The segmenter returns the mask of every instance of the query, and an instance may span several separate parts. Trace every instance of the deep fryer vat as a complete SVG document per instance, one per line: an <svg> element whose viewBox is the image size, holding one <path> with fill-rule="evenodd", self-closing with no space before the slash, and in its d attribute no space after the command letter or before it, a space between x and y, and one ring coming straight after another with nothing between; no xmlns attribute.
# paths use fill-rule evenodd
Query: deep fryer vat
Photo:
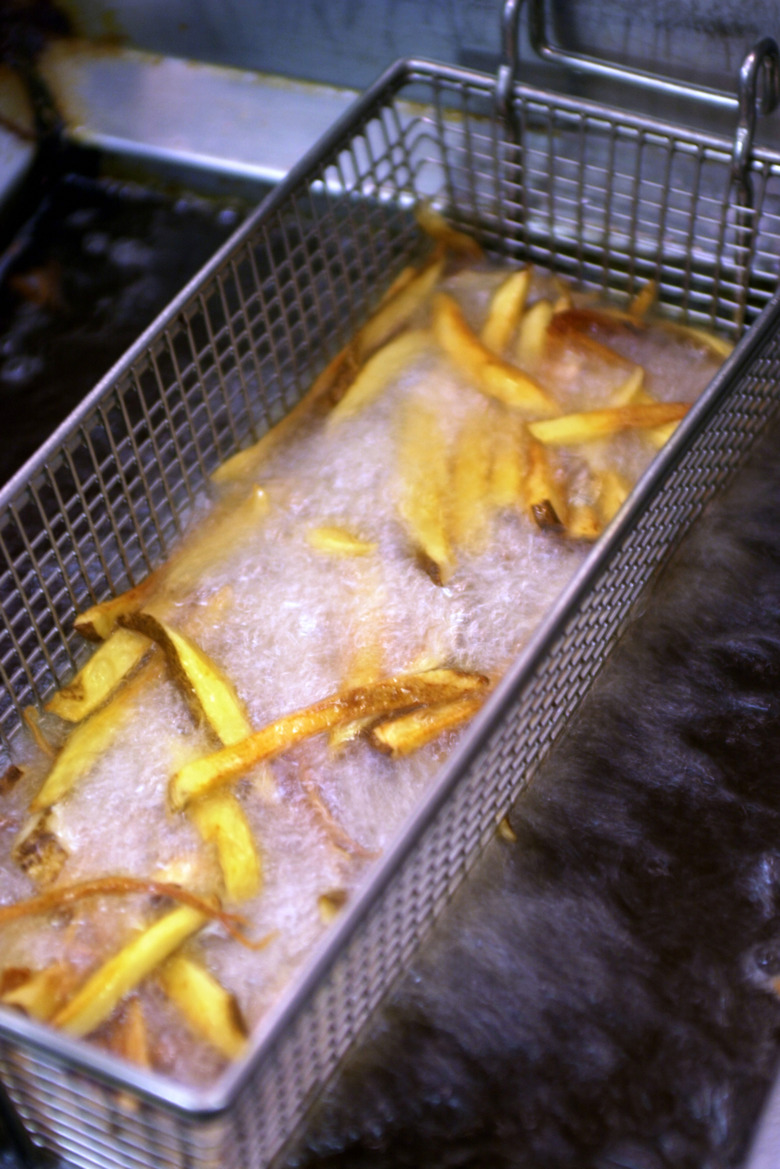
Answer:
<svg viewBox="0 0 780 1169"><path fill-rule="evenodd" d="M281 419L370 312L396 272L420 254L413 205L430 197L454 223L474 232L492 256L549 266L583 287L625 299L654 277L670 315L745 338L602 539L346 911L257 1031L249 1054L208 1091L188 1090L6 1012L0 1019L0 1079L33 1140L79 1166L258 1167L269 1163L408 959L583 696L659 569L711 496L730 478L780 402L780 349L774 293L780 254L780 154L754 150L741 174L734 167L734 142L518 85L511 88L509 108L499 114L493 77L419 62L400 62L363 97L144 335L0 497L2 737L10 745L27 704L45 701L86 652L72 629L72 614L137 582L166 556L215 466Z"/></svg>

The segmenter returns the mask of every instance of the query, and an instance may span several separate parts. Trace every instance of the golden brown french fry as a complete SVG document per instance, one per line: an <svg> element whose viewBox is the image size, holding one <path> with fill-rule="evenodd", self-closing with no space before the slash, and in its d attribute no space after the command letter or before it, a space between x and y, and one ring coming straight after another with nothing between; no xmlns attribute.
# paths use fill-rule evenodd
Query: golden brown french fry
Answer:
<svg viewBox="0 0 780 1169"><path fill-rule="evenodd" d="M158 979L165 993L181 1012L195 1033L208 1042L230 1060L240 1056L247 1045L248 1029L237 1001L205 967L182 954L176 954L163 965L158 974Z"/></svg>
<svg viewBox="0 0 780 1169"><path fill-rule="evenodd" d="M149 639L141 634L128 629L115 629L99 647L72 680L58 691L46 705L46 710L70 722L78 722L87 717L105 702L111 695L141 663L151 650Z"/></svg>
<svg viewBox="0 0 780 1169"><path fill-rule="evenodd" d="M636 295L631 302L628 309L628 313L629 317L636 321L642 321L656 302L658 294L658 288L656 280L648 280L642 288Z"/></svg>
<svg viewBox="0 0 780 1169"><path fill-rule="evenodd" d="M41 811L61 800L94 765L115 739L135 701L145 687L161 673L162 660L156 654L101 707L86 719L75 726L54 761L41 788L30 804L31 811Z"/></svg>
<svg viewBox="0 0 780 1169"><path fill-rule="evenodd" d="M217 506L161 567L156 570L137 586L116 597L97 604L76 618L74 625L78 632L92 640L106 639L116 626L145 606L154 597L181 596L196 583L202 572L230 556L243 542L254 534L270 509L266 490L255 483L239 503L230 501Z"/></svg>
<svg viewBox="0 0 780 1169"><path fill-rule="evenodd" d="M560 490L548 452L540 442L532 438L528 444L528 468L525 485L526 505L537 525L543 530L557 531L565 528L568 518L568 510L565 494Z"/></svg>
<svg viewBox="0 0 780 1169"><path fill-rule="evenodd" d="M406 327L412 319L427 303L443 271L444 261L440 256L435 256L420 269L419 273L392 296L383 301L377 311L356 334L353 344L357 361L361 364L400 330Z"/></svg>
<svg viewBox="0 0 780 1169"><path fill-rule="evenodd" d="M34 972L29 972L26 978L0 995L0 1001L19 1010L32 1017L42 1021L49 1020L62 1005L73 986L75 977L74 971L62 963L58 962Z"/></svg>
<svg viewBox="0 0 780 1169"><path fill-rule="evenodd" d="M655 403L605 408L566 415L559 418L529 423L528 428L533 437L546 445L574 445L614 435L628 429L648 429L680 419L688 412L689 405L685 403Z"/></svg>
<svg viewBox="0 0 780 1169"><path fill-rule="evenodd" d="M347 891L343 889L333 889L321 894L318 898L318 906L320 913L320 917L324 924L330 924L338 915L343 908L347 901L348 897Z"/></svg>
<svg viewBox="0 0 780 1169"><path fill-rule="evenodd" d="M514 844L518 842L518 837L508 817L503 817L499 823L497 829L498 834L506 843Z"/></svg>
<svg viewBox="0 0 780 1169"><path fill-rule="evenodd" d="M419 749L448 730L455 729L470 720L483 704L485 695L479 694L433 707L426 707L376 724L368 736L373 746L394 758L407 755Z"/></svg>
<svg viewBox="0 0 780 1169"><path fill-rule="evenodd" d="M130 616L126 619L132 629L142 633L160 646L164 653L171 672L198 718L203 718L222 743L227 744L241 740L251 733L252 728L244 705L238 696L232 683L203 650L187 637L153 614L145 610Z"/></svg>
<svg viewBox="0 0 780 1169"><path fill-rule="evenodd" d="M432 345L432 335L428 329L408 329L375 350L362 367L340 401L333 409L329 418L329 425L334 426L357 414L380 395L389 384L403 374Z"/></svg>
<svg viewBox="0 0 780 1169"><path fill-rule="evenodd" d="M39 885L44 886L51 884L58 876L68 858L68 851L60 841L54 829L51 810L47 808L42 812L35 814L22 829L13 844L11 854L13 861L28 877Z"/></svg>
<svg viewBox="0 0 780 1169"><path fill-rule="evenodd" d="M525 311L520 321L516 349L516 358L521 366L533 368L543 357L546 349L548 330L554 311L552 303L546 299L539 299Z"/></svg>
<svg viewBox="0 0 780 1169"><path fill-rule="evenodd" d="M437 341L458 369L462 370L473 384L486 395L531 416L548 418L560 413L558 405L547 391L526 373L499 357L486 347L468 325L456 301L446 293L439 293L434 297L433 318L433 330Z"/></svg>
<svg viewBox="0 0 780 1169"><path fill-rule="evenodd" d="M453 456L449 513L449 522L453 545L475 553L486 544L488 532L488 509L492 467L493 449L492 420L484 412L466 419L457 437Z"/></svg>
<svg viewBox="0 0 780 1169"><path fill-rule="evenodd" d="M525 506L525 481L528 470L528 433L523 421L517 417L508 412L499 421L494 429L492 473L489 495L491 503L498 508L505 508Z"/></svg>
<svg viewBox="0 0 780 1169"><path fill-rule="evenodd" d="M625 332L629 327L626 322L613 314L583 307L574 307L554 314L548 327L548 337L551 342L568 345L611 366L633 367L634 362L592 334L592 330L613 333Z"/></svg>
<svg viewBox="0 0 780 1169"><path fill-rule="evenodd" d="M415 217L422 230L436 242L444 247L455 255L479 261L483 258L482 248L472 236L450 226L442 214L426 201L416 204Z"/></svg>
<svg viewBox="0 0 780 1169"><path fill-rule="evenodd" d="M166 960L191 936L200 930L208 920L205 915L188 906L180 906L163 916L134 938L94 972L52 1019L53 1025L75 1036L83 1036L90 1033L111 1014L124 996Z"/></svg>
<svg viewBox="0 0 780 1169"><path fill-rule="evenodd" d="M364 540L342 527L328 525L309 529L306 534L307 541L315 550L332 555L346 557L365 556L375 551L377 546L374 542Z"/></svg>
<svg viewBox="0 0 780 1169"><path fill-rule="evenodd" d="M132 996L126 1003L111 1033L109 1046L114 1053L138 1066L149 1068L151 1063L148 1032L142 1001L136 996Z"/></svg>
<svg viewBox="0 0 780 1169"><path fill-rule="evenodd" d="M281 717L241 742L184 765L173 777L169 791L171 807L179 811L192 800L205 795L236 778L255 765L291 747L296 743L345 722L423 705L445 702L484 690L489 681L482 675L443 669L413 674L402 674L368 686L336 693L306 708Z"/></svg>
<svg viewBox="0 0 780 1169"><path fill-rule="evenodd" d="M530 268L524 268L508 276L498 288L492 297L486 321L481 332L481 341L491 350L502 357L508 347L523 312L530 284L531 272Z"/></svg>
<svg viewBox="0 0 780 1169"><path fill-rule="evenodd" d="M401 481L399 513L411 540L429 573L437 584L447 584L455 565L454 554L449 540L447 506L450 483L449 453L438 415L422 399L407 402L401 417L398 461Z"/></svg>
<svg viewBox="0 0 780 1169"><path fill-rule="evenodd" d="M583 503L570 503L568 513L567 535L572 538L588 541L595 541L604 529L598 510L591 505Z"/></svg>
<svg viewBox="0 0 780 1169"><path fill-rule="evenodd" d="M251 899L259 893L262 883L262 868L259 853L250 827L242 807L234 795L228 792L219 792L190 804L189 813L203 839L216 847L228 899L235 902Z"/></svg>

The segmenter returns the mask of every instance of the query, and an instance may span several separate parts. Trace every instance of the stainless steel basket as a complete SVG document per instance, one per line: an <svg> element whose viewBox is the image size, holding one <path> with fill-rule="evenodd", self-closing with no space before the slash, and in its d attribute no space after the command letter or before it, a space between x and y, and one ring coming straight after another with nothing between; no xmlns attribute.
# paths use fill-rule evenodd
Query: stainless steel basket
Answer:
<svg viewBox="0 0 780 1169"><path fill-rule="evenodd" d="M653 277L669 314L744 338L549 616L354 901L254 1037L251 1053L209 1090L193 1091L140 1071L9 1012L0 1017L0 1080L32 1140L79 1166L162 1169L252 1169L269 1164L415 949L590 686L657 572L711 496L730 478L780 402L780 303L772 299L780 271L780 153L752 146L760 75L776 76L777 50L763 41L743 67L736 137L719 137L516 83L513 54L495 77L418 61L400 61L365 94L96 388L80 408L0 495L0 586L2 590L0 732L7 747L19 729L22 707L45 700L68 676L84 650L71 631L73 612L135 583L167 555L193 502L217 464L282 418L371 310L394 275L419 247L412 207L421 197L433 199L454 223L476 233L491 255L549 266L583 286L626 298ZM518 5L509 0L505 33L513 46Z"/></svg>

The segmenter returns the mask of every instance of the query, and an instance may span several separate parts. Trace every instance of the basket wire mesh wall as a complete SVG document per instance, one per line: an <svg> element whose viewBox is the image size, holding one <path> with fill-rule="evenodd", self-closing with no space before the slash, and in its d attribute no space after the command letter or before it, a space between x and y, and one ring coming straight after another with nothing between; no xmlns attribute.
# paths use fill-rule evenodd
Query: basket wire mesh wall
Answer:
<svg viewBox="0 0 780 1169"><path fill-rule="evenodd" d="M732 143L517 85L507 119L496 115L494 81L486 76L409 61L393 68L249 221L0 497L1 674L0 731L7 749L19 728L24 705L45 700L85 653L71 629L74 613L141 580L170 550L220 462L279 422L372 310L395 273L421 250L412 206L432 197L453 222L474 232L493 256L545 265L586 287L626 299L648 279L657 279L665 309L683 320L715 327L746 340L663 454L511 672L352 905L256 1036L252 1054L205 1095L174 1088L23 1020L0 1019L0 1077L33 1139L77 1165L256 1169L269 1164L468 870L504 812L575 710L653 577L709 499L729 478L778 406L780 354L774 305L755 323L774 293L780 260L780 155L753 154L750 201L732 180Z"/></svg>

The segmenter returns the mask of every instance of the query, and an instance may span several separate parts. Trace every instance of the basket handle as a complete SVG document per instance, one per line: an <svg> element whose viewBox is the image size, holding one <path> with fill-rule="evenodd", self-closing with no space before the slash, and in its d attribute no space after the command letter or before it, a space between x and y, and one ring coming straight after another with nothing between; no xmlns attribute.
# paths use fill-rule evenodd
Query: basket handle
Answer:
<svg viewBox="0 0 780 1169"><path fill-rule="evenodd" d="M547 39L544 0L526 0L529 17L529 39L534 50L543 60L609 79L635 84L665 95L696 99L724 108L738 110L738 119L732 159L732 180L738 186L748 188L750 159L757 118L774 110L780 100L780 50L774 38L764 37L747 53L740 69L736 94L669 78L649 72L614 64L605 60L555 46ZM519 19L524 0L504 0L501 18L501 36L503 59L497 74L496 92L499 114L509 116L512 90L518 78L519 66Z"/></svg>

